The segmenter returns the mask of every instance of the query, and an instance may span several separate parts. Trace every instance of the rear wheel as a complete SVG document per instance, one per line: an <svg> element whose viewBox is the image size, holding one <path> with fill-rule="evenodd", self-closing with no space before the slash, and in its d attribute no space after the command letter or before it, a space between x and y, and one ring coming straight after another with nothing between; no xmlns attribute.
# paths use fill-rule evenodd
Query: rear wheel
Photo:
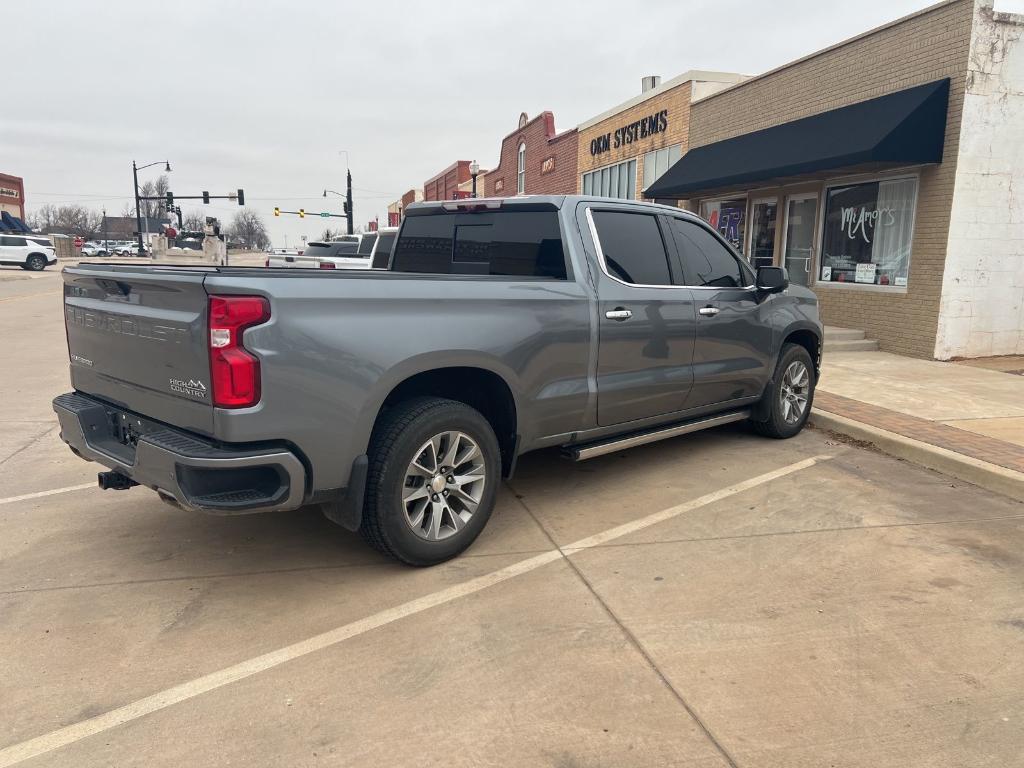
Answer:
<svg viewBox="0 0 1024 768"><path fill-rule="evenodd" d="M501 471L500 450L492 427L478 411L460 402L426 396L401 403L382 414L371 438L369 475L360 533L366 541L378 550L405 563L418 566L434 565L454 557L469 547L482 530L493 511Z"/></svg>
<svg viewBox="0 0 1024 768"><path fill-rule="evenodd" d="M47 265L47 258L40 254L31 254L26 261L24 268L30 271L43 271Z"/></svg>
<svg viewBox="0 0 1024 768"><path fill-rule="evenodd" d="M810 414L816 381L813 363L806 349L798 344L785 344L782 350L772 382L764 396L768 399L768 419L752 422L756 431L765 436L782 439L794 436L802 430Z"/></svg>

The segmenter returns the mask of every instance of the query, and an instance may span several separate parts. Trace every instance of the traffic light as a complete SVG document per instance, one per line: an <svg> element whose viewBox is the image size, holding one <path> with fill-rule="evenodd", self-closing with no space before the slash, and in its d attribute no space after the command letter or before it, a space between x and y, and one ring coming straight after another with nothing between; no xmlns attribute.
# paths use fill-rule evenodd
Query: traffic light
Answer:
<svg viewBox="0 0 1024 768"><path fill-rule="evenodd" d="M274 214L272 214L276 217L280 217L280 208L275 206L274 210Z"/></svg>
<svg viewBox="0 0 1024 768"><path fill-rule="evenodd" d="M169 211L173 210L174 206L174 197L172 191L166 191L166 206Z"/></svg>
<svg viewBox="0 0 1024 768"><path fill-rule="evenodd" d="M298 212L298 214L300 218L304 218L305 217L305 213L304 209L300 208Z"/></svg>
<svg viewBox="0 0 1024 768"><path fill-rule="evenodd" d="M243 189L237 189L237 201L239 206L245 206L244 197L244 193Z"/></svg>
<svg viewBox="0 0 1024 768"><path fill-rule="evenodd" d="M347 215L349 214L349 205L347 200L343 202L343 213Z"/></svg>
<svg viewBox="0 0 1024 768"><path fill-rule="evenodd" d="M209 204L210 202L210 193L207 191L203 191L202 194L203 204Z"/></svg>

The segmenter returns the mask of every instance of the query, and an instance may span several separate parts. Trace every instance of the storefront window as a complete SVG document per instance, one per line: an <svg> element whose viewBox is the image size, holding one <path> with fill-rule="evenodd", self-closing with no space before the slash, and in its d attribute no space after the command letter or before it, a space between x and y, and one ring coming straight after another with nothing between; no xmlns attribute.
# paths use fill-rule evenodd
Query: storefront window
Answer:
<svg viewBox="0 0 1024 768"><path fill-rule="evenodd" d="M823 282L842 282L891 286L907 286L917 187L917 178L902 178L828 188L823 229L823 245L819 280Z"/></svg>
<svg viewBox="0 0 1024 768"><path fill-rule="evenodd" d="M701 216L739 252L743 250L746 220L746 212L747 202L745 198L705 202L701 203Z"/></svg>
<svg viewBox="0 0 1024 768"><path fill-rule="evenodd" d="M647 189L651 185L669 169L681 157L681 144L656 150L645 154L643 164L643 189Z"/></svg>
<svg viewBox="0 0 1024 768"><path fill-rule="evenodd" d="M762 266L771 266L774 262L774 248L776 236L778 205L777 200L773 199L755 200L751 207L751 234L748 258L750 262L756 269Z"/></svg>
<svg viewBox="0 0 1024 768"><path fill-rule="evenodd" d="M583 174L582 179L582 194L622 199L635 199L636 169L637 160L633 159L628 161Z"/></svg>

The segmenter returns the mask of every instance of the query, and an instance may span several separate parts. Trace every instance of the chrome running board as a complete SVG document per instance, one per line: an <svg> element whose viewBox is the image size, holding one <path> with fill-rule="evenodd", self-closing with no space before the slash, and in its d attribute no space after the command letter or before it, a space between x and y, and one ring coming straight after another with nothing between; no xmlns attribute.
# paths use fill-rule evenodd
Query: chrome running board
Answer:
<svg viewBox="0 0 1024 768"><path fill-rule="evenodd" d="M751 412L749 408L659 428L617 437L604 441L568 446L563 449L564 455L575 461L582 461L610 453L726 424L747 419Z"/></svg>

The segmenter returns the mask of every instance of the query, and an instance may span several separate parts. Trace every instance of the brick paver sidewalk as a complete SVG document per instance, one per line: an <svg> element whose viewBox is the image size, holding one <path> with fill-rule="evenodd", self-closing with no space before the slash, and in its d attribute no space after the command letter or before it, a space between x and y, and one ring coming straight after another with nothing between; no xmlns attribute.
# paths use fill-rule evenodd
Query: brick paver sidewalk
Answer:
<svg viewBox="0 0 1024 768"><path fill-rule="evenodd" d="M913 416L824 391L817 390L812 407L909 438L1009 469L1024 473L1024 447L993 438Z"/></svg>

